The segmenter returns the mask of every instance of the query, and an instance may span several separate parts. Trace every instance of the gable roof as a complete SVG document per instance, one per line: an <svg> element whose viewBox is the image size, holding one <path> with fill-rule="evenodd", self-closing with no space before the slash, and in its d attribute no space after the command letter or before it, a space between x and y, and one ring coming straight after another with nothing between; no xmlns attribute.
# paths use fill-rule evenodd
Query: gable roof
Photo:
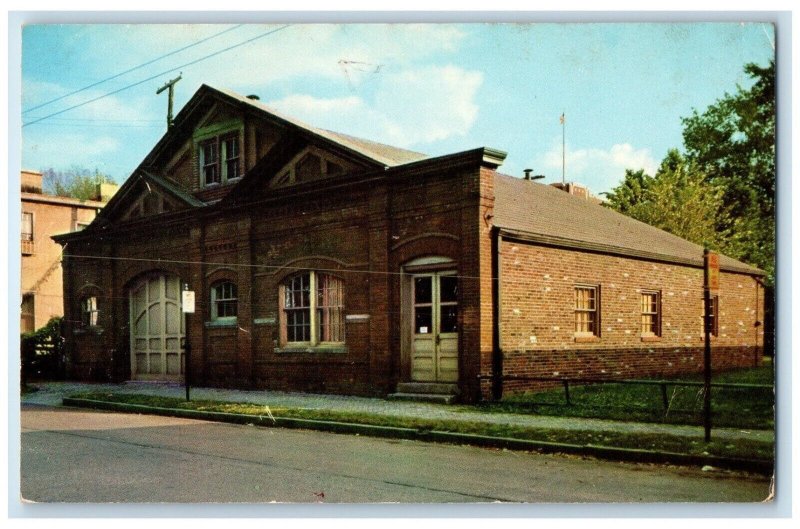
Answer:
<svg viewBox="0 0 800 529"><path fill-rule="evenodd" d="M95 219L98 225L109 221L114 213L124 208L135 198L132 193L139 182L145 182L147 185L152 184L158 189L189 207L201 207L206 204L185 191L178 185L166 177L157 175L151 172L139 168L125 183L123 187L118 191L101 211Z"/></svg>
<svg viewBox="0 0 800 529"><path fill-rule="evenodd" d="M420 153L324 129L314 127L292 117L282 114L274 109L258 101L229 90L209 86L204 84L198 92L205 90L216 92L259 111L334 143L341 147L359 154L385 166L391 167L427 158L427 155Z"/></svg>
<svg viewBox="0 0 800 529"><path fill-rule="evenodd" d="M656 260L703 266L703 247L605 207L567 193L552 186L496 173L494 179L495 200L493 221L495 226L504 230L519 233L541 243ZM721 254L720 265L723 269L757 275L765 275L759 269Z"/></svg>

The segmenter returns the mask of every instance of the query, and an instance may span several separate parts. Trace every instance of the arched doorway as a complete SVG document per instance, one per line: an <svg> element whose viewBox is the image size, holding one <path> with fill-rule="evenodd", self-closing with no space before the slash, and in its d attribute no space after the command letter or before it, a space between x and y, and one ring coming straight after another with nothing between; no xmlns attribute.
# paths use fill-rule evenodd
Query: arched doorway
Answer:
<svg viewBox="0 0 800 529"><path fill-rule="evenodd" d="M152 274L140 279L130 290L131 378L135 380L182 380L184 372L184 354L182 340L185 335L185 323L181 308L180 278L165 274Z"/></svg>
<svg viewBox="0 0 800 529"><path fill-rule="evenodd" d="M426 257L413 260L403 266L403 315L404 357L408 358L410 379L411 382L456 383L459 379L459 285L455 262L446 257Z"/></svg>

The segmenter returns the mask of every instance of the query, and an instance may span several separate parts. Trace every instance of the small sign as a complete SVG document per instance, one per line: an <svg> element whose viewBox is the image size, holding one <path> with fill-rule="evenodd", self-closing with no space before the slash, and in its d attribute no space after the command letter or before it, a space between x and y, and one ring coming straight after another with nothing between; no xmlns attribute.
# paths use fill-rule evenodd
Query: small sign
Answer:
<svg viewBox="0 0 800 529"><path fill-rule="evenodd" d="M720 273L719 268L719 254L712 252L708 252L705 257L705 260L707 283L706 287L713 291L719 290L719 277Z"/></svg>
<svg viewBox="0 0 800 529"><path fill-rule="evenodd" d="M419 330L419 334L427 334L428 332L428 327L424 326L421 326Z"/></svg>
<svg viewBox="0 0 800 529"><path fill-rule="evenodd" d="M182 293L182 313L195 313L195 292L193 291L184 290Z"/></svg>

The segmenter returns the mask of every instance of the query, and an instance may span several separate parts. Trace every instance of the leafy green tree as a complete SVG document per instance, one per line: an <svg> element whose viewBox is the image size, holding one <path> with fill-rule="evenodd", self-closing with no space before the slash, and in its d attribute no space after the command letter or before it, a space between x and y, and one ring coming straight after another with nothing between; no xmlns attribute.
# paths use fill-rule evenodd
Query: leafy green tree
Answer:
<svg viewBox="0 0 800 529"><path fill-rule="evenodd" d="M609 192L605 193L606 199L606 205L622 213L630 215L629 211L631 208L647 199L647 192L653 181L653 177L647 174L642 170L634 171L629 169L625 171L625 176L621 184Z"/></svg>
<svg viewBox="0 0 800 529"><path fill-rule="evenodd" d="M748 63L743 70L755 81L748 90L738 86L735 94L727 94L701 113L694 109L690 117L682 119L686 157L704 171L709 181L724 188L724 202L731 212L731 218L719 222L720 228L729 230L734 238L727 249L729 255L765 269L769 283L773 283L775 240L775 195L776 167L775 158L776 110L775 87L775 62L771 61L766 67ZM732 230L734 222L738 222L737 230Z"/></svg>
<svg viewBox="0 0 800 529"><path fill-rule="evenodd" d="M45 193L85 200L90 200L96 197L97 185L103 183L115 183L113 178L102 174L97 168L93 170L78 166L73 166L65 170L57 170L53 168L42 169L43 179L43 189Z"/></svg>
<svg viewBox="0 0 800 529"><path fill-rule="evenodd" d="M675 149L668 154L655 176L650 176L642 171L627 171L624 181L608 194L606 205L636 219L712 249L723 250L729 238L729 230L719 230L718 223L722 220L730 224L730 213L723 200L724 191L721 187L709 182L705 174L694 164L685 160Z"/></svg>

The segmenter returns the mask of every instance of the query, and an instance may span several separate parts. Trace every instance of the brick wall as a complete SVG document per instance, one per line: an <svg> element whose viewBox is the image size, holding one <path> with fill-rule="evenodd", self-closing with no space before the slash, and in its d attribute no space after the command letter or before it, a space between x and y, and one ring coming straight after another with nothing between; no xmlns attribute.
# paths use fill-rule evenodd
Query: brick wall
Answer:
<svg viewBox="0 0 800 529"><path fill-rule="evenodd" d="M633 378L701 372L703 363L702 293L703 271L699 268L542 246L523 242L504 240L501 246L502 308L501 324L505 374L528 376ZM752 276L722 272L719 296L719 335L712 338L713 358L712 364L715 369L757 365L760 360L763 344L763 290ZM596 285L600 291L600 337L583 342L575 337L575 284ZM640 293L642 289L661 291L661 336L656 338L641 336ZM523 389L531 384L513 383L508 389Z"/></svg>

